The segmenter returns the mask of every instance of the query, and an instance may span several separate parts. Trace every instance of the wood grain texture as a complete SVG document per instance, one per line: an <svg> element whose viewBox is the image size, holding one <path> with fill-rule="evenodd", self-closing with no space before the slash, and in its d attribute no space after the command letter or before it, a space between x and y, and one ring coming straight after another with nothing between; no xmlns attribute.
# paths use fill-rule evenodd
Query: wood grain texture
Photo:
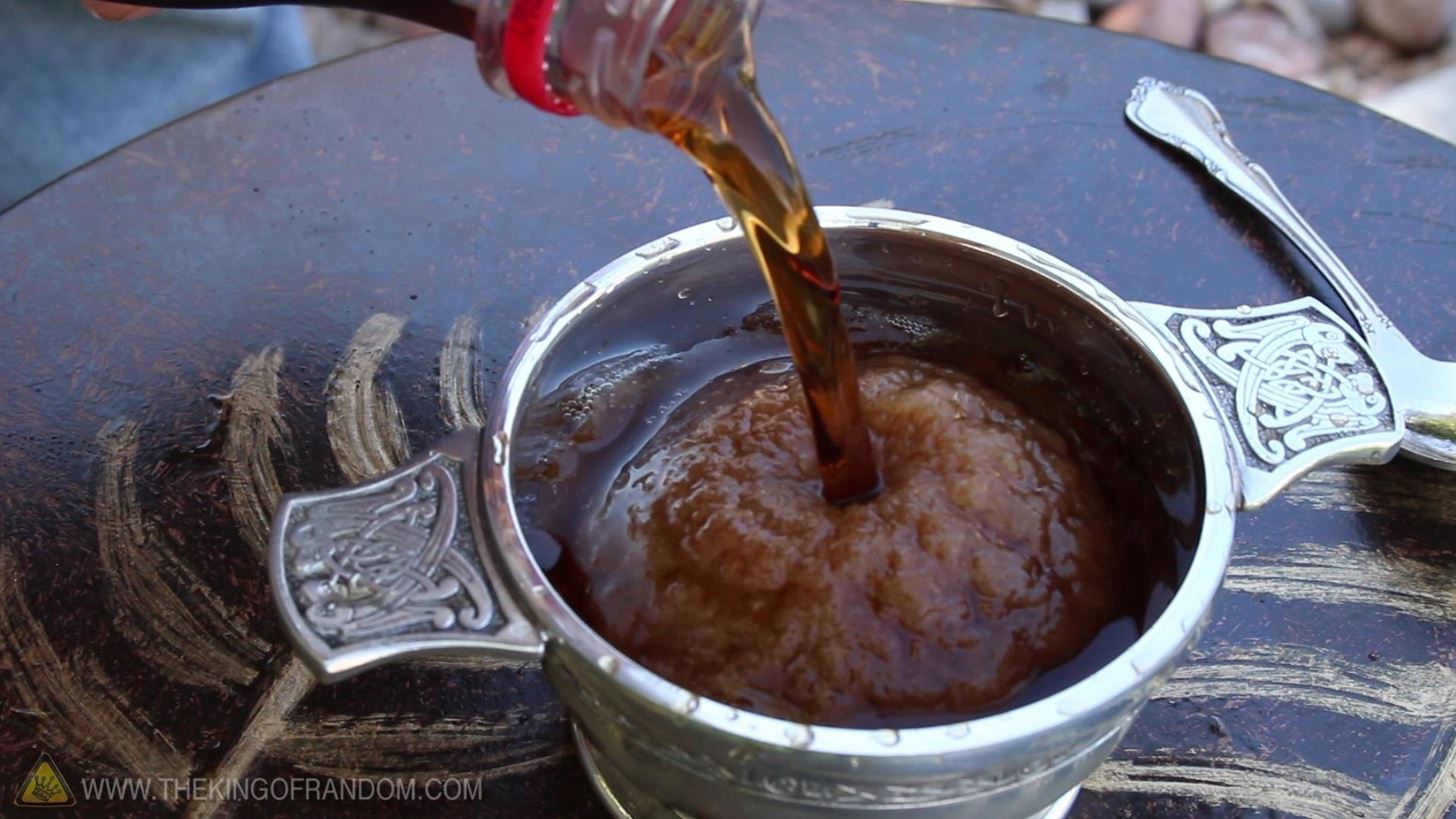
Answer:
<svg viewBox="0 0 1456 819"><path fill-rule="evenodd" d="M228 427L222 457L227 473L230 509L243 537L261 558L265 551L273 513L283 493L274 463L274 449L292 453L287 444L287 428L282 417L279 392L279 374L283 361L283 350L272 345L258 354L247 356L234 372L229 392L223 399L228 418Z"/></svg>
<svg viewBox="0 0 1456 819"><path fill-rule="evenodd" d="M257 674L257 666L272 646L255 635L178 554L179 545L168 540L153 522L145 520L136 498L135 461L139 445L137 424L124 421L107 425L98 437L102 461L95 502L101 574L106 587L106 598L116 616L116 625L137 653L164 674L188 685L219 687L248 685Z"/></svg>
<svg viewBox="0 0 1456 819"><path fill-rule="evenodd" d="M1456 616L1456 590L1447 567L1412 558L1381 554L1345 544L1306 543L1293 546L1274 555L1239 560L1229 569L1225 589L1253 594L1332 605L1349 604L1385 608L1414 617L1437 622L1448 622Z"/></svg>
<svg viewBox="0 0 1456 819"><path fill-rule="evenodd" d="M341 360L329 379L327 398L327 427L330 444L344 476L351 482L359 482L386 472L402 463L409 455L402 416L394 392L376 381L381 364L401 334L406 320L400 317L377 313L365 321L352 338Z"/></svg>
<svg viewBox="0 0 1456 819"><path fill-rule="evenodd" d="M289 731L288 717L301 701L316 686L316 680L300 659L289 657L280 662L270 673L241 733L228 749L226 754L210 776L216 781L239 781L248 776L258 757L269 745ZM186 814L191 819L206 819L229 807L225 799L196 798L188 807Z"/></svg>
<svg viewBox="0 0 1456 819"><path fill-rule="evenodd" d="M65 660L25 599L14 556L0 550L0 647L7 673L6 702L7 720L17 713L34 719L36 737L57 754L84 757L115 773L148 779L179 778L189 774L191 762L142 718L128 691L105 673L93 659L84 657L77 661Z"/></svg>
<svg viewBox="0 0 1456 819"><path fill-rule="evenodd" d="M477 375L480 365L478 345L479 330L472 316L461 316L453 322L441 353L438 366L442 419L451 430L486 426L486 413L478 390Z"/></svg>
<svg viewBox="0 0 1456 819"><path fill-rule="evenodd" d="M1104 764L1087 783L1087 790L1182 796L1207 805L1243 809L1269 810L1314 819L1349 819L1361 816L1390 816L1397 800L1374 785L1337 772L1308 766L1271 763L1247 757L1213 758L1190 761L1164 761L1157 759L1117 759Z"/></svg>
<svg viewBox="0 0 1456 819"><path fill-rule="evenodd" d="M1425 767L1430 769L1430 786L1408 790L1395 812L1397 816L1409 817L1409 819L1442 819L1449 816L1456 801L1456 743L1439 743L1433 744L1433 750ZM1455 732L1449 726L1442 732L1449 736Z"/></svg>
<svg viewBox="0 0 1456 819"><path fill-rule="evenodd" d="M437 720L400 720L394 715L370 715L363 717L335 715L293 722L284 736L270 746L269 753L304 770L330 776L395 776L499 778L548 769L575 751L552 736L522 740L514 726L532 717L532 711L517 706L499 713L462 718L453 717ZM475 764L461 770L456 757L466 753Z"/></svg>
<svg viewBox="0 0 1456 819"><path fill-rule="evenodd" d="M723 215L711 191L688 162L651 137L536 115L481 88L468 45L437 37L381 50L268 85L141 139L0 216L0 320L9 346L0 368L0 783L17 783L44 749L67 775L481 776L481 800L406 806L440 816L602 817L570 748L564 714L536 665L442 660L377 669L339 686L315 686L283 645L257 551L278 492L325 488L382 472L454 427L477 423L528 321L588 272L662 233ZM1455 359L1456 149L1316 91L1154 43L1008 15L883 0L800 0L768 4L758 35L764 93L781 118L819 203L883 202L975 223L1051 251L1133 298L1209 308L1331 294L1279 236L1182 160L1136 135L1121 120L1122 103L1137 78L1149 73L1208 92L1238 136L1410 336L1429 354ZM1450 670L1456 660L1456 479L1401 460L1384 468L1321 472L1239 524L1234 563L1199 652L1146 709L1075 810L1081 818L1229 816L1448 817L1456 795L1456 726ZM76 816L392 816L402 807L391 803L110 803L79 804Z"/></svg>
<svg viewBox="0 0 1456 819"><path fill-rule="evenodd" d="M1444 724L1456 719L1456 673L1442 663L1373 662L1368 658L1351 658L1342 653L1307 646L1259 644L1245 645L1215 643L1197 648L1186 667L1180 668L1158 694L1158 699L1247 699L1266 698L1303 704L1311 708L1384 724Z"/></svg>

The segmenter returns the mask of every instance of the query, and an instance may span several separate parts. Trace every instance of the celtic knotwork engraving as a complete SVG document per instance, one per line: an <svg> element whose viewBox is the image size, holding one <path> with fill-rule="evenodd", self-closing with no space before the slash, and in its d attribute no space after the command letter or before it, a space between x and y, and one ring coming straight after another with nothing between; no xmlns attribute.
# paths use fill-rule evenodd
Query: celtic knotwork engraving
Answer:
<svg viewBox="0 0 1456 819"><path fill-rule="evenodd" d="M1230 317L1174 315L1169 324L1216 387L1232 391L1232 410L1251 458L1273 467L1318 443L1390 426L1392 411L1375 368L1344 329L1314 312L1295 312L1270 316Z"/></svg>
<svg viewBox="0 0 1456 819"><path fill-rule="evenodd" d="M997 790L1065 765L1089 752L1074 742L1068 742L1064 748L1024 759L1021 765L962 772L956 775L910 782L891 782L838 778L798 773L749 761L725 762L708 753L688 749L627 726L620 739L633 755L657 758L684 771L733 788L783 802L800 804L873 807L910 806L964 799Z"/></svg>
<svg viewBox="0 0 1456 819"><path fill-rule="evenodd" d="M482 573L457 541L457 521L461 520L459 462L439 455L363 493L315 500L298 509L285 532L289 564L303 616L316 633L334 645L416 629L430 632L486 630L494 621L496 607Z"/></svg>

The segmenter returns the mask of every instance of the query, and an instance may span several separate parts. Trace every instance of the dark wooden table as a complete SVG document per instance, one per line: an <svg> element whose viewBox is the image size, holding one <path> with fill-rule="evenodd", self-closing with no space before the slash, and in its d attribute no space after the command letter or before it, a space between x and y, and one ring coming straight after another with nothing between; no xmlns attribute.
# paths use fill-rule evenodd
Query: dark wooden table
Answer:
<svg viewBox="0 0 1456 819"><path fill-rule="evenodd" d="M0 787L0 814L27 815L10 801L41 750L49 753L81 802L74 815L291 815L601 816L573 753L561 710L534 666L429 662L378 670L339 687L316 687L285 647L259 561L269 513L281 491L332 486L381 471L451 428L473 422L530 317L596 266L666 231L722 215L702 176L657 139L539 115L483 89L466 43L434 37L365 54L251 92L154 133L77 172L0 217ZM1404 329L1431 355L1456 358L1456 149L1319 91L1143 40L1001 14L882 0L773 2L759 30L764 91L781 116L820 204L882 200L983 225L1049 249L1135 298L1208 306L1274 302L1307 291L1330 297L1282 239L1188 166L1123 125L1121 105L1136 78L1149 73L1209 92L1228 117L1241 145L1264 164ZM1235 560L1208 636L1081 797L1078 816L1297 815L1315 817L1444 817L1456 795L1456 476L1401 461L1385 468L1321 473L1241 522ZM207 801L155 790L152 802L83 793L82 779L317 776L427 779L446 775L482 781L480 798L449 802Z"/></svg>

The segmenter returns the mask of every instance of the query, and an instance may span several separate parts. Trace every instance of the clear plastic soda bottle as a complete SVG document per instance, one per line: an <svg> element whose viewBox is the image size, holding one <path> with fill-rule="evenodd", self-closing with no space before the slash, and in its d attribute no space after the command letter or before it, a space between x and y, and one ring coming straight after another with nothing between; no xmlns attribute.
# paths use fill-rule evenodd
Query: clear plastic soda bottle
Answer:
<svg viewBox="0 0 1456 819"><path fill-rule="evenodd" d="M587 114L612 126L652 130L649 113L697 120L711 104L713 80L749 60L748 33L761 6L760 0L482 0L476 12L475 39L480 70L489 85L501 94L520 98L544 110L561 115Z"/></svg>

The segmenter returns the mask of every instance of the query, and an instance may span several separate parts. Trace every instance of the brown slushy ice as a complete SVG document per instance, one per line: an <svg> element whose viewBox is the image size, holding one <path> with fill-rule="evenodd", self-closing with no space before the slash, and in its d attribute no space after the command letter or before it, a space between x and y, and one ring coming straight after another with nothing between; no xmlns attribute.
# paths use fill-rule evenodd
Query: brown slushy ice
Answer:
<svg viewBox="0 0 1456 819"><path fill-rule="evenodd" d="M748 370L719 378L681 405L618 475L604 498L580 498L582 514L559 589L595 630L654 672L694 692L760 713L821 724L868 726L980 711L1005 701L1039 674L1075 657L1123 609L1125 567L1103 491L1062 435L1002 394L967 375L900 355L864 361L861 378L864 407L882 467L883 491L870 502L837 508L823 501L801 392L792 372Z"/></svg>

